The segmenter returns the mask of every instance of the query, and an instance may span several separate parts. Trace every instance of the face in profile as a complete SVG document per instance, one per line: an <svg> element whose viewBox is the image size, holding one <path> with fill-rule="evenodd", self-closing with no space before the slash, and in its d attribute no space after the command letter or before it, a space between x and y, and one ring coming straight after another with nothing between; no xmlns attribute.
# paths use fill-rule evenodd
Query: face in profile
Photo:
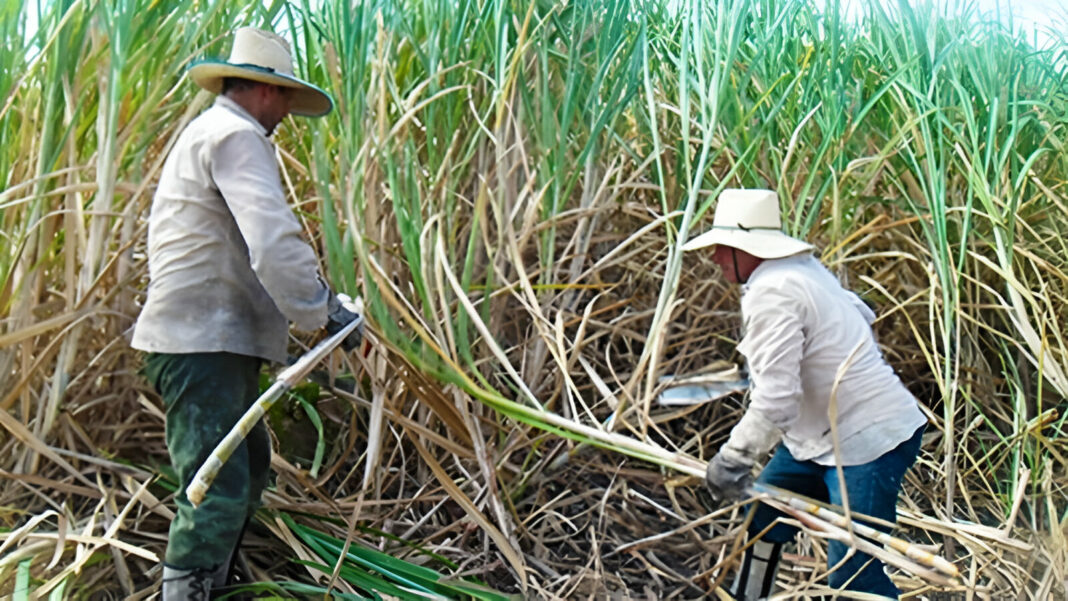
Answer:
<svg viewBox="0 0 1068 601"><path fill-rule="evenodd" d="M293 93L293 89L281 86L271 85L263 85L261 88L262 100L261 123L267 130L268 135L271 135L277 126L289 113Z"/></svg>
<svg viewBox="0 0 1068 601"><path fill-rule="evenodd" d="M723 276L728 282L738 284L746 282L750 275L763 260L742 250L720 244L713 248L712 261L721 268Z"/></svg>

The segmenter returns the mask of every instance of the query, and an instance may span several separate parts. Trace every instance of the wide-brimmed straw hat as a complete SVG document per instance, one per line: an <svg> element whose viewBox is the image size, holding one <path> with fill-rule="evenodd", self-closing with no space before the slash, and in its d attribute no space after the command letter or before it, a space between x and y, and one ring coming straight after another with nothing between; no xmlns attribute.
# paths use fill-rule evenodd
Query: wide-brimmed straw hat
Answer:
<svg viewBox="0 0 1068 601"><path fill-rule="evenodd" d="M814 249L812 245L783 233L777 196L774 191L755 189L727 189L720 194L714 216L712 228L687 242L683 247L684 252L714 245L724 245L744 251L754 256L765 259L782 258Z"/></svg>
<svg viewBox="0 0 1068 601"><path fill-rule="evenodd" d="M242 27L235 32L234 41L229 60L207 59L195 62L189 69L190 76L197 85L204 89L217 94L221 92L224 78L233 77L286 87L294 90L290 102L290 114L316 117L325 115L333 109L333 102L329 95L318 87L294 76L293 63L289 45L284 39L274 33L251 27Z"/></svg>

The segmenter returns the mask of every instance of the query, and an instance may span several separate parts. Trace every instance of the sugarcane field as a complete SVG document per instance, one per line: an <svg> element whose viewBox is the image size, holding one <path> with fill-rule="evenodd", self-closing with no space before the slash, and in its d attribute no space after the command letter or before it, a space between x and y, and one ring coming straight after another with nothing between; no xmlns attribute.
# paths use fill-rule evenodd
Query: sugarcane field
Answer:
<svg viewBox="0 0 1068 601"><path fill-rule="evenodd" d="M0 6L0 575L0 600L150 600L881 599L1058 601L1068 597L1068 3L1063 0L133 0L9 0Z"/></svg>

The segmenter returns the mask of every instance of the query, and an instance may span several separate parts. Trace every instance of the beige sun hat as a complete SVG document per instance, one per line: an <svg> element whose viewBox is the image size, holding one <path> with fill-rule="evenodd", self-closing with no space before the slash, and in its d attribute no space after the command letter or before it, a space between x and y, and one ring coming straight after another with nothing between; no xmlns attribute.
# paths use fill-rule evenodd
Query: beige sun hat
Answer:
<svg viewBox="0 0 1068 601"><path fill-rule="evenodd" d="M727 189L720 194L714 216L712 229L688 241L683 247L684 252L715 245L724 245L744 251L754 256L765 259L781 258L812 250L812 245L783 233L777 194L771 190L753 189Z"/></svg>
<svg viewBox="0 0 1068 601"><path fill-rule="evenodd" d="M290 103L290 113L297 115L317 117L325 115L333 109L333 102L330 96L320 88L294 76L293 63L289 45L283 38L271 32L251 27L242 27L235 32L234 41L229 60L207 59L195 62L189 69L190 76L199 87L217 94L221 92L224 78L234 77L286 87L294 90Z"/></svg>

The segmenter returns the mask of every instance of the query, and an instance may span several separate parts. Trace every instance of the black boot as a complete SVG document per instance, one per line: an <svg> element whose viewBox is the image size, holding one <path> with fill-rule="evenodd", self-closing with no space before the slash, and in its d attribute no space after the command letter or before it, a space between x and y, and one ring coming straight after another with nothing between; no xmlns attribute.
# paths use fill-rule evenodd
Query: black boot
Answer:
<svg viewBox="0 0 1068 601"><path fill-rule="evenodd" d="M213 574L210 569L183 569L164 565L163 572L161 601L208 601L210 597L210 592L212 588Z"/></svg>
<svg viewBox="0 0 1068 601"><path fill-rule="evenodd" d="M738 601L758 601L763 600L770 596L773 590L780 560L782 543L771 543L759 540L745 551L741 565L736 575L730 594Z"/></svg>

